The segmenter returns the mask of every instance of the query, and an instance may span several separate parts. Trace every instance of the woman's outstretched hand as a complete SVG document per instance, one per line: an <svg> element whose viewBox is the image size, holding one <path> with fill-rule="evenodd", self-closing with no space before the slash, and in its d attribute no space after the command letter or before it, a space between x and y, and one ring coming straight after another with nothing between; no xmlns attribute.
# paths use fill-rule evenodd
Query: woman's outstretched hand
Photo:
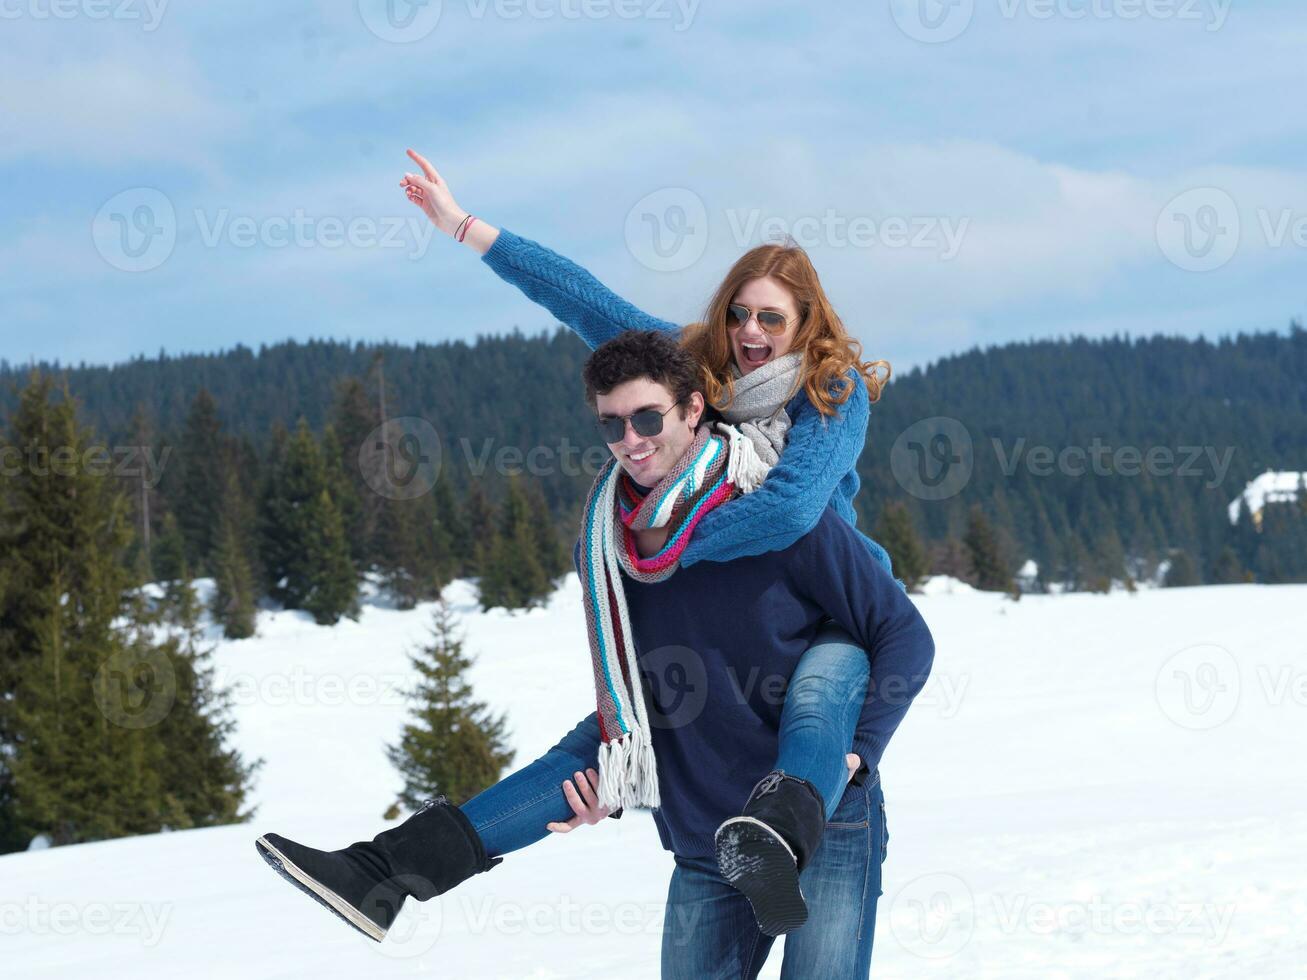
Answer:
<svg viewBox="0 0 1307 980"><path fill-rule="evenodd" d="M861 766L861 759L856 753L848 753L846 756L846 766L848 770L848 776L846 779L846 787Z"/></svg>
<svg viewBox="0 0 1307 980"><path fill-rule="evenodd" d="M594 825L609 816L610 810L598 804L596 789L598 778L597 772L592 768L586 770L584 774L578 770L574 775L575 779L563 783L564 794L576 816L565 822L552 822L547 824L547 829L555 833L567 833L583 824Z"/></svg>
<svg viewBox="0 0 1307 980"><path fill-rule="evenodd" d="M453 235L467 214L456 202L447 185L429 161L412 149L407 149L407 155L421 168L421 174L405 173L399 185L404 188L409 200L420 207L436 227L447 234Z"/></svg>

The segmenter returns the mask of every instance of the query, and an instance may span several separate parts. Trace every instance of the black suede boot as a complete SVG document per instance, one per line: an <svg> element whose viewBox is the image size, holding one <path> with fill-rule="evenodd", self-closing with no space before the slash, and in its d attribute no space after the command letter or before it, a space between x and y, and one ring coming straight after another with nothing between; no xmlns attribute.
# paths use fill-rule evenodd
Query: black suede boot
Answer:
<svg viewBox="0 0 1307 980"><path fill-rule="evenodd" d="M282 877L373 940L381 942L409 895L422 902L449 890L461 882L502 862L502 858L488 859L482 841L467 817L443 795L426 801L422 808L398 826L377 835L369 842L357 842L341 850L327 852L305 846L271 832L256 839L257 852Z"/></svg>
<svg viewBox="0 0 1307 980"><path fill-rule="evenodd" d="M777 937L804 925L808 912L799 884L799 873L808 865L820 841L826 823L824 799L811 782L774 770L757 783L740 815L724 821L715 833L716 857L723 878L748 898L762 933Z"/></svg>

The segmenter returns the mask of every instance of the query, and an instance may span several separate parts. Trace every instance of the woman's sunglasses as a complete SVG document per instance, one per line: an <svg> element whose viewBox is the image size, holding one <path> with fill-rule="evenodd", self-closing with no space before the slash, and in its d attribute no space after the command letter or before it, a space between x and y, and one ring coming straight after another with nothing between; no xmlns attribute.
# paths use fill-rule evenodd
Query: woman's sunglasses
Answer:
<svg viewBox="0 0 1307 980"><path fill-rule="evenodd" d="M624 439L627 419L631 421L631 426L638 435L646 437L656 436L662 432L665 414L682 403L683 399L661 412L651 408L644 409L626 416L600 417L596 419L596 425L606 443L618 443Z"/></svg>
<svg viewBox="0 0 1307 980"><path fill-rule="evenodd" d="M768 333L780 333L785 329L789 321L782 313L772 310L761 310L756 312L756 317L761 328ZM727 309L730 316L736 326L743 326L755 312L746 307L736 304L730 304Z"/></svg>

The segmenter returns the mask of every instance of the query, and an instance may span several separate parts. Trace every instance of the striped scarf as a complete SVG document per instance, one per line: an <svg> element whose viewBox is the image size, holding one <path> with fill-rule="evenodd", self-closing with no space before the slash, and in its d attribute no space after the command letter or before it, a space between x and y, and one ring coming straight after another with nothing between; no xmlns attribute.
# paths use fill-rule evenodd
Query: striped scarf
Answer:
<svg viewBox="0 0 1307 980"><path fill-rule="evenodd" d="M615 458L608 461L598 475L585 504L580 546L580 574L595 680L600 731L598 803L613 810L627 806L659 806L658 779L644 692L631 632L622 574L644 584L664 580L676 571L682 553L702 516L734 495L733 469L753 463L740 447L747 440L733 432L715 436L708 425L701 425L686 453L656 487L646 493L625 474ZM669 527L667 542L655 555L641 558L636 549L634 532L657 527Z"/></svg>

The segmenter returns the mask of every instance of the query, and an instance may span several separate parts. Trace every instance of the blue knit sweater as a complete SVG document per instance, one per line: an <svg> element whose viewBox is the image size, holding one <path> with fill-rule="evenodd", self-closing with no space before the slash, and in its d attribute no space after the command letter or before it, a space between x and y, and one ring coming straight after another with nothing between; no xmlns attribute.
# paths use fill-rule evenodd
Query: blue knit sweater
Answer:
<svg viewBox="0 0 1307 980"><path fill-rule="evenodd" d="M802 391L786 405L792 424L780 460L756 491L728 502L703 516L680 561L683 567L702 561L724 562L788 548L815 527L827 505L853 527L858 519L852 503L860 484L855 465L864 445L869 414L869 397L862 378L850 370L854 384L850 396L833 417L822 416ZM490 268L577 333L592 350L628 329L680 331L682 327L643 312L611 291L588 271L550 249L504 229L483 259ZM892 574L891 560L882 545L859 533L878 561Z"/></svg>

